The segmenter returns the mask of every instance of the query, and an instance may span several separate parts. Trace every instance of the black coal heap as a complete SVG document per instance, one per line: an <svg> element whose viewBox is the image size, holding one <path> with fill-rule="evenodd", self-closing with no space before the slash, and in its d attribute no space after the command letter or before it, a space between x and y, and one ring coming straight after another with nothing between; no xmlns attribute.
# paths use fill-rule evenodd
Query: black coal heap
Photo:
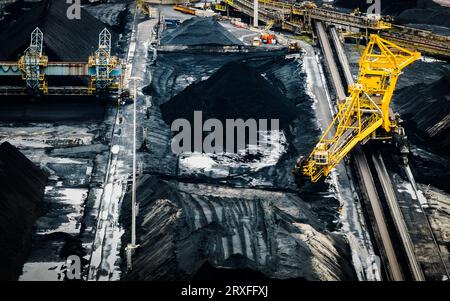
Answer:
<svg viewBox="0 0 450 301"><path fill-rule="evenodd" d="M16 9L11 15L0 23L0 60L17 60L18 58L30 44L30 34L36 27L40 28L44 35L44 51L51 61L87 61L88 57L98 46L98 35L105 26L104 24L95 18L82 8L80 19L74 19L72 20L67 17L67 11L70 5L66 1L54 0L45 0L39 3L34 4L27 10ZM112 31L112 36L113 46L118 36Z"/></svg>
<svg viewBox="0 0 450 301"><path fill-rule="evenodd" d="M203 111L203 120L214 118L218 119L225 123L226 119L279 119L281 128L287 128L290 122L296 118L298 113L297 107L266 79L254 69L244 62L232 62L225 65L217 71L208 79L191 85L167 102L161 105L162 117L167 124L171 124L175 119L183 118L193 122L194 111Z"/></svg>
<svg viewBox="0 0 450 301"><path fill-rule="evenodd" d="M448 153L448 149L450 146L450 131L448 123L450 122L448 117L450 114L450 73L436 81L429 84L425 84L421 83L407 87L399 91L396 97L395 102L398 111L404 118L409 126L412 126L412 133L418 133L427 139L432 138L427 142L432 142L436 148Z"/></svg>
<svg viewBox="0 0 450 301"><path fill-rule="evenodd" d="M39 204L43 198L45 186L47 181L47 175L36 166L14 147L10 144L6 142L0 145L0 247L0 280L17 280L21 273L22 267L31 249L31 242L33 225L41 210Z"/></svg>
<svg viewBox="0 0 450 301"><path fill-rule="evenodd" d="M217 21L217 19L213 17L203 18L205 17L196 17L185 21L176 29L166 34L161 40L161 45L183 45L187 46L210 45L228 46L235 45L243 45L243 43L235 37Z"/></svg>
<svg viewBox="0 0 450 301"><path fill-rule="evenodd" d="M406 23L423 24L436 25L450 27L450 8L442 6L432 0L391 0L389 1L382 1L381 6L381 13L384 15L392 15L396 17L395 19L397 23L406 24ZM362 12L366 12L373 3L363 0L338 0L333 3L339 7L352 9L359 8Z"/></svg>

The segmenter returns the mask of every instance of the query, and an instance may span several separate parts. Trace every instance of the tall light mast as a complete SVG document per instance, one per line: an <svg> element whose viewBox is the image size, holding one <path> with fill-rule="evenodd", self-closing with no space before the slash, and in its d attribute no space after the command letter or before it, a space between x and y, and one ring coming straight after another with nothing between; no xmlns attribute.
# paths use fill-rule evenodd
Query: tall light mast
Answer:
<svg viewBox="0 0 450 301"><path fill-rule="evenodd" d="M132 154L133 158L132 169L132 189L131 216L132 220L131 227L131 243L128 244L126 248L127 266L128 270L132 270L132 258L134 251L139 245L136 244L136 183L136 109L137 95L136 78L133 78L134 87L133 98L133 147Z"/></svg>

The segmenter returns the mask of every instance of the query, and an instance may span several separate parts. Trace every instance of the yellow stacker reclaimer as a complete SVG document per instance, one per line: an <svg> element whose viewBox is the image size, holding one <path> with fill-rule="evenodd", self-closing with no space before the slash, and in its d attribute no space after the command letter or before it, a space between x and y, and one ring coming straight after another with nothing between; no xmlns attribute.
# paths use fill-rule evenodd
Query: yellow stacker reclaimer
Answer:
<svg viewBox="0 0 450 301"><path fill-rule="evenodd" d="M338 104L338 112L316 146L308 157L302 157L298 160L293 172L297 179L307 178L313 183L328 175L335 166L359 143L364 144L370 139L391 139L393 133L401 131L398 121L398 116L390 110L390 104L397 81L403 69L421 57L420 53L410 51L381 38L375 34L370 36L370 40L359 62L360 73L357 83L349 86L349 95L346 100Z"/></svg>

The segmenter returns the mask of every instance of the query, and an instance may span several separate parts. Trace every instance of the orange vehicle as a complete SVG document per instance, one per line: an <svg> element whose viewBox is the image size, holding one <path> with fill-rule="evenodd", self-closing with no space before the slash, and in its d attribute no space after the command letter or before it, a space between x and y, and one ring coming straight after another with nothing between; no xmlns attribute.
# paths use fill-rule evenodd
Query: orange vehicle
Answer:
<svg viewBox="0 0 450 301"><path fill-rule="evenodd" d="M272 34L264 33L262 33L261 36L261 41L265 44L275 44L276 42L276 36Z"/></svg>

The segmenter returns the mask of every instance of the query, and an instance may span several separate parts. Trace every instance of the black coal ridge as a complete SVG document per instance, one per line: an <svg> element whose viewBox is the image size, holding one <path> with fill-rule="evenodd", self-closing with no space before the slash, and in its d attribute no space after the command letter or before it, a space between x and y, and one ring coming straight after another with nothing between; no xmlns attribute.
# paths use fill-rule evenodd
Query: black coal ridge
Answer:
<svg viewBox="0 0 450 301"><path fill-rule="evenodd" d="M410 9L406 10L399 15L396 19L399 23L403 24L414 23L422 24L435 25L447 27L450 27L450 8L446 8L432 9L428 8L426 9Z"/></svg>
<svg viewBox="0 0 450 301"><path fill-rule="evenodd" d="M243 45L243 43L235 37L218 22L216 18L212 17L205 18L203 17L196 17L185 21L176 29L166 34L161 40L161 45L183 45L187 46L206 45L220 45L224 46L239 45Z"/></svg>
<svg viewBox="0 0 450 301"><path fill-rule="evenodd" d="M411 165L416 179L419 183L431 184L433 186L448 192L450 191L450 185L448 181L450 174L449 168L450 164L449 150L450 146L450 126L448 118L450 114L450 75L447 68L442 68L443 77L438 69L438 73L440 76L436 78L432 76L428 77L425 73L426 69L421 68L414 71L424 74L423 81L403 88L397 91L393 100L394 110L399 113L404 121L404 126L409 139L413 147L410 158ZM434 68L439 69L434 64ZM413 77L412 82L416 81Z"/></svg>
<svg viewBox="0 0 450 301"><path fill-rule="evenodd" d="M436 25L450 27L450 9L439 5L431 0L392 0L388 1L382 1L381 8L382 14L386 14L396 16L395 20L398 23L404 24L408 23L421 24ZM339 7L352 9L359 8L362 12L366 12L371 3L369 3L365 0L338 0L333 4Z"/></svg>
<svg viewBox="0 0 450 301"><path fill-rule="evenodd" d="M383 14L397 15L404 11L408 9L421 8L435 8L440 6L431 0L392 0L388 1L384 1L381 5L381 7ZM367 10L372 4L367 2L366 0L336 0L334 4L339 7L347 8L352 9L359 8L363 12L367 11Z"/></svg>
<svg viewBox="0 0 450 301"><path fill-rule="evenodd" d="M161 105L161 110L163 119L167 124L171 124L175 119L183 118L193 122L194 111L203 111L203 120L212 118L216 118L225 123L226 119L279 119L281 128L287 128L291 121L295 119L298 113L298 109L291 100L287 99L283 94L259 73L245 62L231 62L226 64L217 71L208 79L191 85L167 102Z"/></svg>
<svg viewBox="0 0 450 301"><path fill-rule="evenodd" d="M43 197L48 176L29 160L16 148L7 142L3 142L0 146L0 244L0 262L1 266L0 273L0 280L17 280L21 273L22 267L31 250L32 234L33 225L37 217L42 213L39 207Z"/></svg>
<svg viewBox="0 0 450 301"><path fill-rule="evenodd" d="M436 150L447 152L450 146L450 130L449 126L445 127L442 130L435 132L432 137L429 130L444 119L450 112L450 73L436 81L428 84L420 83L401 89L397 94L395 98L395 105L397 110L406 121L406 125L412 130L407 132L413 134L420 144L427 146L431 143Z"/></svg>
<svg viewBox="0 0 450 301"><path fill-rule="evenodd" d="M320 223L316 215L306 203L292 195L284 195L285 200L294 202L302 213L301 216L295 217L280 209L277 200L259 195L252 200L233 195L205 195L183 191L183 186L191 184L174 180L166 180L158 176L145 174L138 179L138 188L139 214L137 218L138 234L137 240L140 245L133 258L133 270L123 274L122 280L135 281L181 281L229 280L273 281L279 278L275 272L284 263L288 265L285 257L298 252L301 264L291 268L305 271L288 281L313 280L317 277L310 273L313 269L309 266L311 258L316 257L299 239L295 245L295 250L278 245L277 237L285 237L299 232L294 223L307 223L317 230ZM326 260L334 260L329 263L331 269L336 271L336 278L350 280L355 279L355 273L351 263L350 250L342 236L324 231L339 254L338 258L329 258L325 255L317 255L318 260L326 264ZM258 255L260 251L253 240L257 232L261 234L269 255L266 261L251 259L245 255L234 254L229 257L224 257L221 238L237 234L243 245L250 243L249 248ZM125 230L122 240L122 249L129 243L131 223L131 195L129 191L124 198L120 220ZM249 243L244 237L242 221L242 217L249 217L246 223L252 237ZM207 188L193 184L190 189L214 189L218 187L213 185ZM212 221L206 218L206 212L210 212ZM228 241L229 248L233 248L232 242ZM214 209L216 205L224 209L218 210ZM126 268L123 261L122 268Z"/></svg>
<svg viewBox="0 0 450 301"><path fill-rule="evenodd" d="M53 61L87 61L89 55L93 53L96 49L98 44L98 34L107 26L95 18L82 8L81 13L81 18L70 20L67 16L67 12L69 5L66 1L54 0L45 0L40 3L31 7L29 10L18 10L0 24L0 60L17 60L18 56L23 53L30 43L30 34L38 26L44 34L44 53ZM111 31L113 46L117 40L117 34Z"/></svg>

